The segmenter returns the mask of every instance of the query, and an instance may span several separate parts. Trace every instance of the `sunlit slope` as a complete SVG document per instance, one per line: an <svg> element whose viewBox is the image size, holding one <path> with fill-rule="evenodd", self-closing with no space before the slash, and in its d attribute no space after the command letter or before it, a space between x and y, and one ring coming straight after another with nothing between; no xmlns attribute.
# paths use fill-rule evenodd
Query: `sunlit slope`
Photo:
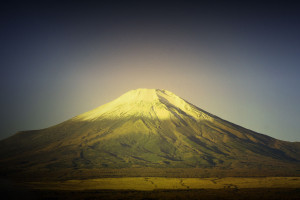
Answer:
<svg viewBox="0 0 300 200"><path fill-rule="evenodd" d="M300 143L284 142L252 131L226 121L200 109L168 91L155 89L138 89L130 91L113 101L55 126L41 130L21 132L7 139L0 142L0 162L4 167L9 166L13 168L48 170L66 168L81 169L144 167L167 168L184 168L195 167L204 168L218 167L231 169L236 167L243 168L279 168L287 166L294 166L299 167L300 159Z"/></svg>

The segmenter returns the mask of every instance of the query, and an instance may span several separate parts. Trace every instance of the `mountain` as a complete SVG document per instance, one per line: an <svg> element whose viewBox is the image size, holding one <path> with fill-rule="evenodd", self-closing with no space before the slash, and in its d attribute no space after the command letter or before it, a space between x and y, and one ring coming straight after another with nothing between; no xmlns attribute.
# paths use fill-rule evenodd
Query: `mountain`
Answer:
<svg viewBox="0 0 300 200"><path fill-rule="evenodd" d="M26 131L20 132L0 142L0 171L4 174L12 174L16 172L28 173L47 172L66 170L78 171L82 173L94 170L132 168L191 168L210 169L214 168L225 169L234 169L238 168L249 169L253 168L260 169L274 169L284 170L290 167L300 170L300 143L282 141L247 129L224 120L201 109L168 91L156 89L136 89L128 92L113 101L54 126L42 130Z"/></svg>

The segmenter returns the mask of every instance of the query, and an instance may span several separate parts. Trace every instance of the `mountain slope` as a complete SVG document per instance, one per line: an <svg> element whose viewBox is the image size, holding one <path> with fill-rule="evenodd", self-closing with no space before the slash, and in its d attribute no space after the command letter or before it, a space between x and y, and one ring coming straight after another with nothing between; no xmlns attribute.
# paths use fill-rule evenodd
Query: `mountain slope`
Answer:
<svg viewBox="0 0 300 200"><path fill-rule="evenodd" d="M116 168L144 167L165 168L208 168L217 167L226 169L239 168L280 168L290 166L299 168L300 158L300 144L282 141L252 131L231 123L200 109L168 91L155 89L138 89L130 91L113 101L55 126L41 130L20 132L0 142L0 158L1 170L45 170L72 169L76 170L87 169Z"/></svg>

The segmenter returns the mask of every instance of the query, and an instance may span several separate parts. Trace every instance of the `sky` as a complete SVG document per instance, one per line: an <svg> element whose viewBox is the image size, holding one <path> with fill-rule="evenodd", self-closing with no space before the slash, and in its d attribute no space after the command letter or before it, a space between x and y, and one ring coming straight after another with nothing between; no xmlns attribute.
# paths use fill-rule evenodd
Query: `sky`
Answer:
<svg viewBox="0 0 300 200"><path fill-rule="evenodd" d="M1 34L0 57L1 77L0 81L1 99L1 116L0 139L6 138L19 131L41 129L54 125L111 101L130 90L140 88L156 88L168 90L201 108L222 118L249 129L286 141L300 141L300 58L300 6L294 1L202 1L196 4L188 1L138 1L100 1L96 3L92 1L57 1L27 2L9 1L1 2L0 11Z"/></svg>

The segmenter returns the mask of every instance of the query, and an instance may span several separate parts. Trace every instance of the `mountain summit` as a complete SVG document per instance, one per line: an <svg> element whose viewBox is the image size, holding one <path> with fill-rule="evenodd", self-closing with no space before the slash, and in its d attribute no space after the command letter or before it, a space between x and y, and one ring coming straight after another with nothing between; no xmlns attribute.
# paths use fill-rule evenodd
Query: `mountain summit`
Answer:
<svg viewBox="0 0 300 200"><path fill-rule="evenodd" d="M220 168L224 169L243 168L280 168L293 166L299 169L300 157L300 143L282 141L263 135L226 121L199 108L170 92L166 90L154 89L136 89L128 92L113 101L54 126L40 130L20 132L0 142L0 171L50 171L62 169L83 170L88 170L114 168L139 168L143 167L158 168Z"/></svg>
<svg viewBox="0 0 300 200"><path fill-rule="evenodd" d="M119 119L126 118L139 117L142 119L153 120L180 119L185 116L191 119L197 120L201 120L203 117L207 119L210 117L199 109L172 93L166 90L152 89L138 89L136 90L131 90L115 100L109 103L99 107L93 110L80 115L74 118L74 120L89 121L100 120L105 118L108 119Z"/></svg>

